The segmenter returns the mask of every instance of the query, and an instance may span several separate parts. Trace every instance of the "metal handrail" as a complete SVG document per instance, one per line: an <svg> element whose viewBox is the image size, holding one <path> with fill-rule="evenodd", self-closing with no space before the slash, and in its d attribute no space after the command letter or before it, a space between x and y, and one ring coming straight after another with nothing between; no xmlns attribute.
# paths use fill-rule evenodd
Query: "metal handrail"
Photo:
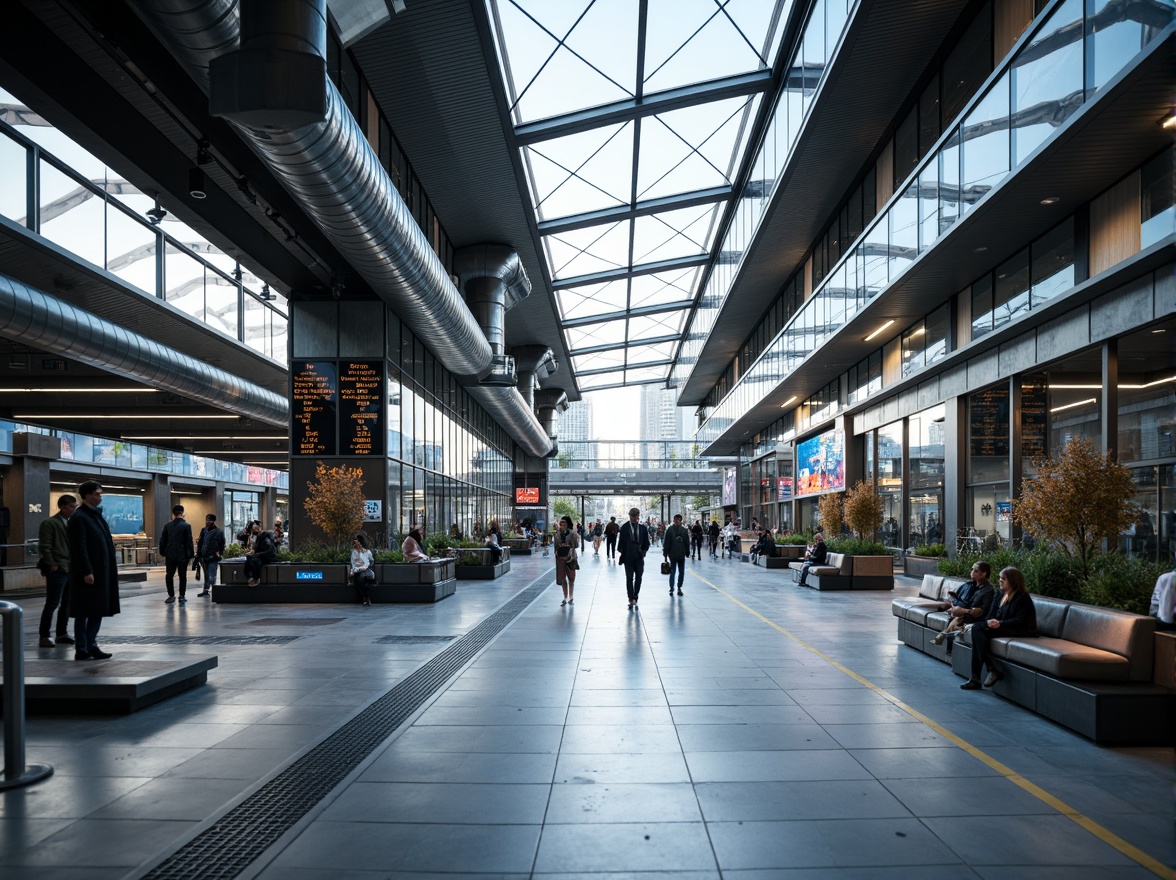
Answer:
<svg viewBox="0 0 1176 880"><path fill-rule="evenodd" d="M23 612L20 606L6 601L0 601L0 615L3 619L2 636L3 687L4 777L0 782L0 791L28 785L47 777L54 772L51 764L25 764L25 705L23 649Z"/></svg>

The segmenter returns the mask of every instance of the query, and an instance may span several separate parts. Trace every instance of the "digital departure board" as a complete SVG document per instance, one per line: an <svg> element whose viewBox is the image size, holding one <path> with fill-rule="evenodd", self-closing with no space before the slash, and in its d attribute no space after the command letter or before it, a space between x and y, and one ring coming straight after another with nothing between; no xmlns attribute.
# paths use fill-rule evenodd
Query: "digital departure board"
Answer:
<svg viewBox="0 0 1176 880"><path fill-rule="evenodd" d="M381 361L340 361L338 374L340 441L339 455L384 455L383 404L384 368Z"/></svg>
<svg viewBox="0 0 1176 880"><path fill-rule="evenodd" d="M298 361L292 364L292 388L291 451L293 455L318 456L332 456L336 454L337 444L336 414L337 396L336 365L328 361Z"/></svg>
<svg viewBox="0 0 1176 880"><path fill-rule="evenodd" d="M540 499L540 491L538 487L533 487L529 488L515 488L516 504L538 504Z"/></svg>

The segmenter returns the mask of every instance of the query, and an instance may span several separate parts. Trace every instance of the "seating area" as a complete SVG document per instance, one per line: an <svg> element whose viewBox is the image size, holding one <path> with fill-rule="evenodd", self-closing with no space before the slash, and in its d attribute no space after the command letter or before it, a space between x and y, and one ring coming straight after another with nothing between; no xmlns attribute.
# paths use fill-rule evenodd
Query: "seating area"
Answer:
<svg viewBox="0 0 1176 880"><path fill-rule="evenodd" d="M825 591L842 590L894 590L893 559L889 556L870 556L829 553L826 566L810 566L805 585L813 589ZM799 560L789 562L788 566L793 572L793 581L798 583L805 563Z"/></svg>
<svg viewBox="0 0 1176 880"><path fill-rule="evenodd" d="M230 562L220 565L220 582L212 588L212 602L239 604L295 603L344 604L356 601L356 592L348 581L346 564L275 563L262 568L261 584L248 588L243 562ZM436 602L454 593L456 588L456 559L449 558L422 563L376 564L373 568L378 579L372 594L372 603L427 603Z"/></svg>
<svg viewBox="0 0 1176 880"><path fill-rule="evenodd" d="M996 693L1101 743L1172 744L1176 709L1176 691L1157 685L1154 666L1155 622L1154 618L1042 596L1034 596L1040 637L992 639L993 653L1002 663L1003 678L993 689ZM954 649L949 658L946 645L934 645L931 640L947 626L948 614L937 607L947 600L947 592L964 582L959 579L926 574L917 597L894 599L891 611L898 620L899 641L950 664L958 676L969 677L972 650L966 635L955 639Z"/></svg>

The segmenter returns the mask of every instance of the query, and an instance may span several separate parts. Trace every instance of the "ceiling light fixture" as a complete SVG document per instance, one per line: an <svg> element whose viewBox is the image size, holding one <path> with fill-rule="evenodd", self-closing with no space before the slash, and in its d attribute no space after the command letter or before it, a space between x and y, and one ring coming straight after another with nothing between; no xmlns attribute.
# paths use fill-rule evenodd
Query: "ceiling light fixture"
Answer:
<svg viewBox="0 0 1176 880"><path fill-rule="evenodd" d="M1056 196L1051 196L1045 198L1041 200L1040 205L1047 206L1055 204L1060 201L1060 198Z"/></svg>
<svg viewBox="0 0 1176 880"><path fill-rule="evenodd" d="M781 408L786 408L796 401L799 397L797 395L793 395L787 400L781 404Z"/></svg>
<svg viewBox="0 0 1176 880"><path fill-rule="evenodd" d="M1163 129L1170 130L1176 127L1176 111L1170 111L1156 123Z"/></svg>
<svg viewBox="0 0 1176 880"><path fill-rule="evenodd" d="M1050 413L1056 413L1070 409L1098 402L1096 397L1087 399L1064 405L1052 408L1051 407Z"/></svg>
<svg viewBox="0 0 1176 880"><path fill-rule="evenodd" d="M885 331L890 326L895 323L894 319L889 319L874 331L866 337L862 341L869 342Z"/></svg>
<svg viewBox="0 0 1176 880"><path fill-rule="evenodd" d="M208 414L194 415L175 414L159 415L143 415L127 413L119 414L56 414L38 413L36 414L13 414L12 419L27 419L35 421L41 419L54 420L103 419L141 420L190 420L239 419L237 415L212 415Z"/></svg>

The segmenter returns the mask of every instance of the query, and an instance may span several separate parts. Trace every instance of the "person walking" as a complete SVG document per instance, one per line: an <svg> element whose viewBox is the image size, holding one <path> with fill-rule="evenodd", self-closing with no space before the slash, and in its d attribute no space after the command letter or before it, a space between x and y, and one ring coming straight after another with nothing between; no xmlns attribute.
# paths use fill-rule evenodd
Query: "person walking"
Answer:
<svg viewBox="0 0 1176 880"><path fill-rule="evenodd" d="M697 518L690 530L691 534L691 560L697 559L701 561L701 556L704 531L700 521Z"/></svg>
<svg viewBox="0 0 1176 880"><path fill-rule="evenodd" d="M718 558L718 547L720 528L716 519L712 519L707 531L709 554L713 560Z"/></svg>
<svg viewBox="0 0 1176 880"><path fill-rule="evenodd" d="M681 597L684 577L686 558L690 550L690 532L683 524L683 518L681 514L676 514L673 519L673 523L665 532L663 543L663 557L670 564L669 579L669 592L672 597L674 593L675 569L677 573L677 594Z"/></svg>
<svg viewBox="0 0 1176 880"><path fill-rule="evenodd" d="M592 531L594 550L594 556L599 557L599 550L603 539L604 529L603 525L600 519L597 519L593 527Z"/></svg>
<svg viewBox="0 0 1176 880"><path fill-rule="evenodd" d="M620 528L616 522L616 516L611 516L610 521L604 528L604 533L606 541L606 555L609 562L615 563L616 559L617 539Z"/></svg>
<svg viewBox="0 0 1176 880"><path fill-rule="evenodd" d="M626 571L626 588L629 600L629 608L633 611L637 606L642 580L645 556L650 546L649 528L639 522L640 512L637 507L629 510L629 521L619 528L618 545L619 559Z"/></svg>
<svg viewBox="0 0 1176 880"><path fill-rule="evenodd" d="M39 561L38 565L46 580L46 601L40 618L39 647L48 648L76 643L68 634L69 562L68 521L78 507L77 499L73 495L63 494L57 499L58 512L41 523L38 533ZM53 613L57 609L56 644L50 637Z"/></svg>
<svg viewBox="0 0 1176 880"><path fill-rule="evenodd" d="M200 560L205 572L205 585L203 590L198 596L207 598L211 596L210 590L216 583L218 568L226 546L224 531L217 526L217 518L215 514L207 514L205 526L200 533L197 546L197 556Z"/></svg>
<svg viewBox="0 0 1176 880"><path fill-rule="evenodd" d="M159 549L165 560L165 581L168 595L164 603L171 604L176 601L175 588L175 578L178 572L180 605L186 604L186 584L188 567L194 556L193 540L191 527L184 518L184 507L176 504L172 509L173 518L163 528L159 542Z"/></svg>
<svg viewBox="0 0 1176 880"><path fill-rule="evenodd" d="M573 526L571 518L565 515L561 519L554 540L556 564L556 580L563 592L561 607L574 604L574 585L579 564L578 559L578 549L582 544L581 536Z"/></svg>
<svg viewBox="0 0 1176 880"><path fill-rule="evenodd" d="M68 532L70 554L69 583L70 594L69 615L75 622L75 660L107 659L113 655L98 648L97 638L103 618L120 613L117 563L112 536L101 510L102 486L94 481L85 481L77 490L82 503L69 519Z"/></svg>

